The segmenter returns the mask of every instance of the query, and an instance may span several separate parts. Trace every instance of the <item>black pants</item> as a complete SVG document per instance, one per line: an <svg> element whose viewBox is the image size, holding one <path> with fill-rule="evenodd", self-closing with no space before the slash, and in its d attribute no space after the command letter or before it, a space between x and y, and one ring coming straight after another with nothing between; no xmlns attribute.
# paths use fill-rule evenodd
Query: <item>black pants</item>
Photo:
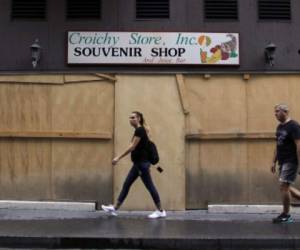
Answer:
<svg viewBox="0 0 300 250"><path fill-rule="evenodd" d="M128 193L131 186L138 177L139 175L147 189L150 193L154 202L158 208L160 205L160 198L158 193L154 185L151 177L149 168L151 166L149 162L141 162L139 163L134 163L134 164L128 174L126 179L124 183L120 194L118 198L118 203L122 204L126 197Z"/></svg>

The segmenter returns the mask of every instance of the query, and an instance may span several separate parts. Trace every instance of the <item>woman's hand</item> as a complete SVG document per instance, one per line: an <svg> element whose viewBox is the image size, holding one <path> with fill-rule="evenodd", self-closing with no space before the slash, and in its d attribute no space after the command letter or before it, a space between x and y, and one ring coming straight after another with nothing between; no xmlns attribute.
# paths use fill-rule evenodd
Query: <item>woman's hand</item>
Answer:
<svg viewBox="0 0 300 250"><path fill-rule="evenodd" d="M125 152L117 157L115 157L112 161L112 165L116 165L120 159L121 159L134 150L136 146L139 142L141 138L139 137L134 136L133 139L132 143L130 145Z"/></svg>
<svg viewBox="0 0 300 250"><path fill-rule="evenodd" d="M112 165L116 165L120 159L118 158L120 157L115 157L112 161Z"/></svg>
<svg viewBox="0 0 300 250"><path fill-rule="evenodd" d="M276 163L272 163L270 170L271 170L271 173L275 173L276 171Z"/></svg>

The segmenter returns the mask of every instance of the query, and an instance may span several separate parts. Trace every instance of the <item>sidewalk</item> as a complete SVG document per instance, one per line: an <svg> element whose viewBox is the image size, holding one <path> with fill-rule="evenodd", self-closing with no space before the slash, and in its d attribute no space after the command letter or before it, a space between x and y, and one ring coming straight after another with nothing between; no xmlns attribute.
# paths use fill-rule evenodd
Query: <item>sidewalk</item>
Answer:
<svg viewBox="0 0 300 250"><path fill-rule="evenodd" d="M0 248L23 248L30 249L34 248L45 249L49 248L56 249L72 248L77 249L112 249L116 248L131 249L172 249L223 250L277 249L300 249L300 214L295 214L295 222L290 224L276 225L270 223L275 214L247 214L209 213L205 210L199 210L180 212L168 212L167 219L151 220L146 217L149 212L131 212L121 211L117 217L108 216L101 211L68 211L0 209Z"/></svg>

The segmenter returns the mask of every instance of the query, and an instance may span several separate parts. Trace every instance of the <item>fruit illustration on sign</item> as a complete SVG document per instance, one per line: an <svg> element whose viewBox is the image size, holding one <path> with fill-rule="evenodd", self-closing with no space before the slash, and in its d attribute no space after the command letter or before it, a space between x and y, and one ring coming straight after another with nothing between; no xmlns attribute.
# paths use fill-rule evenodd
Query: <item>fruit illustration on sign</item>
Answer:
<svg viewBox="0 0 300 250"><path fill-rule="evenodd" d="M201 61L202 63L206 63L207 59L207 52L202 50L203 49L200 49L200 53Z"/></svg>
<svg viewBox="0 0 300 250"><path fill-rule="evenodd" d="M230 57L232 57L233 58L238 56L236 52L237 48L237 41L236 37L232 34L228 34L225 36L229 38L229 40L222 43L221 44L222 56L222 60L226 60Z"/></svg>
<svg viewBox="0 0 300 250"><path fill-rule="evenodd" d="M229 57L229 53L222 51L222 60L227 60Z"/></svg>
<svg viewBox="0 0 300 250"><path fill-rule="evenodd" d="M221 46L219 45L216 46L210 49L210 51L212 54L212 56L207 59L207 63L211 64L216 63L221 60L222 60L222 53Z"/></svg>
<svg viewBox="0 0 300 250"><path fill-rule="evenodd" d="M200 51L200 55L201 63L212 64L218 63L220 60L224 61L228 60L232 58L238 57L237 50L238 46L237 45L237 39L235 35L231 34L226 34L226 37L224 42L220 42L216 45L213 45L213 47L207 48L212 44L212 40L209 36L205 35L200 35L198 38L198 43L201 47ZM206 48L206 51L203 49Z"/></svg>
<svg viewBox="0 0 300 250"><path fill-rule="evenodd" d="M198 41L199 45L203 46L207 46L206 47L210 45L211 43L211 38L209 36L201 35L200 37L199 35Z"/></svg>

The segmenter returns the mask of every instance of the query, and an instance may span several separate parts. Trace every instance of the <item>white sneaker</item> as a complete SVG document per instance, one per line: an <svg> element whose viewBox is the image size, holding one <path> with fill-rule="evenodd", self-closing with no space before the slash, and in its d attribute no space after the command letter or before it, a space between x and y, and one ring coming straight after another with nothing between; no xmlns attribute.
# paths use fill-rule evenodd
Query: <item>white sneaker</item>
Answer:
<svg viewBox="0 0 300 250"><path fill-rule="evenodd" d="M154 219L158 218L162 218L166 217L166 212L165 210L161 211L157 210L155 211L149 215L148 214L148 218Z"/></svg>
<svg viewBox="0 0 300 250"><path fill-rule="evenodd" d="M108 213L114 216L118 216L117 215L116 211L113 205L101 205L102 210L103 210Z"/></svg>

